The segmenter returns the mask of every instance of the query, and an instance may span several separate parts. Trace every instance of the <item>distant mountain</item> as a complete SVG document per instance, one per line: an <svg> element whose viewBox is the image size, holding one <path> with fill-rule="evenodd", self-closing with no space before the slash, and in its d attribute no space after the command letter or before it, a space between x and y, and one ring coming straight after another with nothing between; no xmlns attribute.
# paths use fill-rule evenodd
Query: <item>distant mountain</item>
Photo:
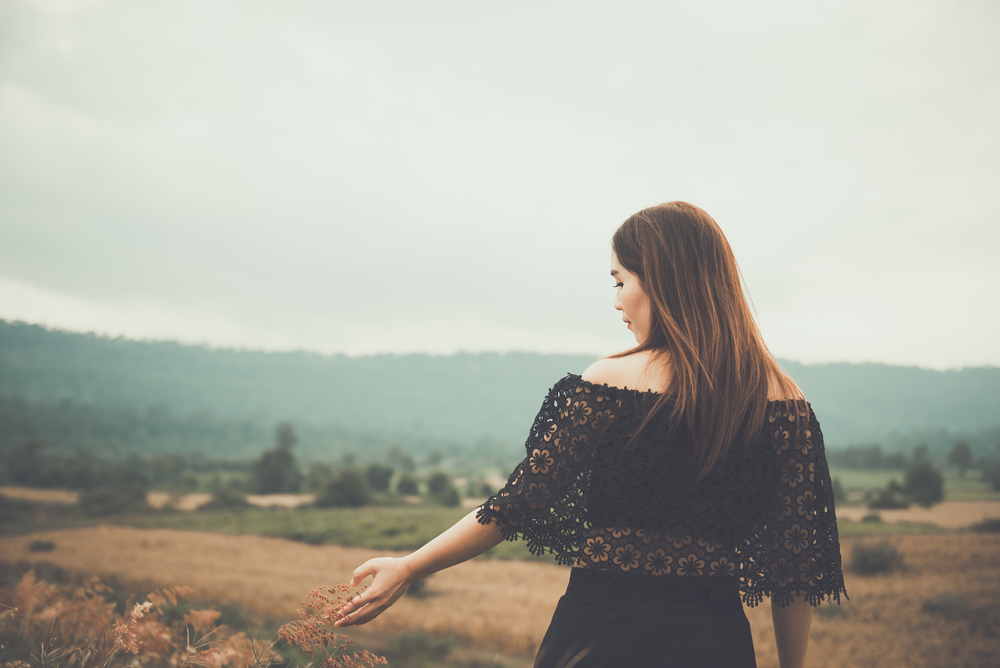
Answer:
<svg viewBox="0 0 1000 668"><path fill-rule="evenodd" d="M528 353L432 355L382 355L353 358L301 352L277 353L212 349L169 342L145 342L50 330L39 326L0 321L0 396L21 398L30 404L49 404L66 400L81 404L146 411L154 407L182 415L201 413L236 422L258 424L268 431L279 419L306 425L338 425L352 433L377 432L459 443L489 442L514 451L522 442L547 388L568 372L580 373L593 361L593 357ZM1000 368L983 368L942 371L874 364L806 365L782 362L810 399L821 420L828 445L834 447L896 438L916 430L973 433L1000 426Z"/></svg>

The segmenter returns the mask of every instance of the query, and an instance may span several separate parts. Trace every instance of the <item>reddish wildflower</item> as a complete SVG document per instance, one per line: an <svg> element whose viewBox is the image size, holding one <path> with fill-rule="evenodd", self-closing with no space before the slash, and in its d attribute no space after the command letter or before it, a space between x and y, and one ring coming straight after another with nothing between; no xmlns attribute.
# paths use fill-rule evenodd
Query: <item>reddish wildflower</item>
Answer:
<svg viewBox="0 0 1000 668"><path fill-rule="evenodd" d="M302 619L285 625L278 632L279 636L290 644L297 646L311 658L316 658L316 652L322 657L316 668L365 668L388 663L385 658L364 650L351 649L353 641L336 631L332 624L344 616L343 609L354 596L354 589L345 583L332 586L322 586L309 592L304 600L298 613Z"/></svg>
<svg viewBox="0 0 1000 668"><path fill-rule="evenodd" d="M151 602L147 601L146 603L135 605L129 619L122 623L116 623L113 632L114 649L121 648L130 653L134 654L138 654L139 648L139 642L135 631L135 627L152 606Z"/></svg>
<svg viewBox="0 0 1000 668"><path fill-rule="evenodd" d="M184 617L185 624L192 627L195 632L199 634L204 634L217 626L217 621L221 615L220 611L210 610L190 610Z"/></svg>

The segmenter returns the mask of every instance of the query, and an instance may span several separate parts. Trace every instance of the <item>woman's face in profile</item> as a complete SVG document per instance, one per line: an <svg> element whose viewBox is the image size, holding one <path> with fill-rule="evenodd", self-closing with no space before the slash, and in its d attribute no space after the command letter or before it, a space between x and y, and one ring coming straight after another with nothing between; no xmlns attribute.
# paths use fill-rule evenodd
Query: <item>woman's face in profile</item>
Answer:
<svg viewBox="0 0 1000 668"><path fill-rule="evenodd" d="M637 276L621 266L615 254L611 255L611 274L616 283L615 308L622 312L622 317L635 337L637 343L642 343L648 335L650 323L650 301L643 289Z"/></svg>

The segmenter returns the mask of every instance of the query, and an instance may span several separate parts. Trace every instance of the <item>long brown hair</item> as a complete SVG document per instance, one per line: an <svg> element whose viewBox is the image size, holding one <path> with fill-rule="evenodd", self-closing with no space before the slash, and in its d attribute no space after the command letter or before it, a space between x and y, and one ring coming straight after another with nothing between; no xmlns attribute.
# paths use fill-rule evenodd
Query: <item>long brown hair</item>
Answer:
<svg viewBox="0 0 1000 668"><path fill-rule="evenodd" d="M660 397L639 428L640 432L670 397L673 401L672 419L685 422L693 437L700 480L727 454L732 443L749 442L758 434L767 410L769 378L788 396L802 397L798 389L782 371L764 343L743 292L740 272L728 241L715 221L704 210L684 202L669 202L640 211L625 221L613 235L612 246L619 263L638 278L650 301L651 320L648 335L639 345L614 357L622 357L642 351L669 357L672 372L669 391Z"/></svg>

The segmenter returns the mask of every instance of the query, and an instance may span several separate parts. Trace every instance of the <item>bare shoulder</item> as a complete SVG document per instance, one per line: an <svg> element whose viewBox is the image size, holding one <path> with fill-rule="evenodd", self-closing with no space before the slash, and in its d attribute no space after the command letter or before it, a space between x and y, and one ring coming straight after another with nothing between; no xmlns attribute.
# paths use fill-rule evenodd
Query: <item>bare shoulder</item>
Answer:
<svg viewBox="0 0 1000 668"><path fill-rule="evenodd" d="M605 358L597 361L592 364L583 372L582 376L583 380L596 384L607 384L612 385L612 381L619 373L621 358Z"/></svg>
<svg viewBox="0 0 1000 668"><path fill-rule="evenodd" d="M669 384L669 375L667 365L647 351L644 351L623 357L611 357L598 360L585 370L581 377L586 381L595 384L643 391L650 390L663 393Z"/></svg>

